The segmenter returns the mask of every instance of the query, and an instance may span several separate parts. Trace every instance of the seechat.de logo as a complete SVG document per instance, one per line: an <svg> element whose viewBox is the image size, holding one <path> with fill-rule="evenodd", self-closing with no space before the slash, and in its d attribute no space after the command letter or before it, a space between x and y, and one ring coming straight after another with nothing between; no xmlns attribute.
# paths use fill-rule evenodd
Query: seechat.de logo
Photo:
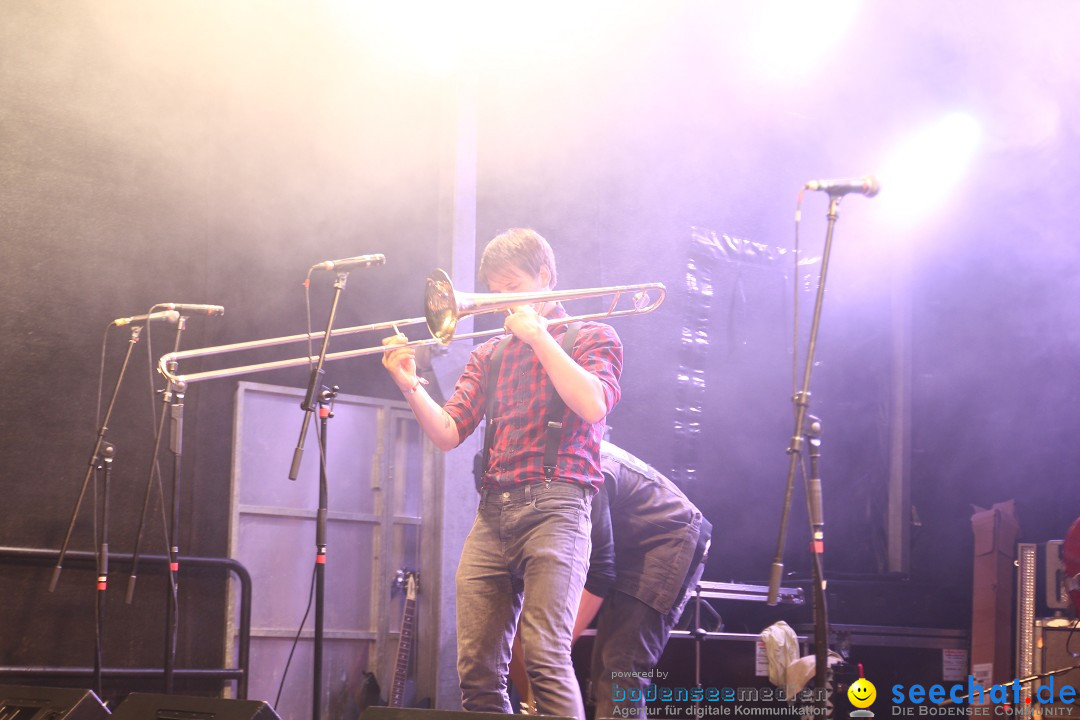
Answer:
<svg viewBox="0 0 1080 720"><path fill-rule="evenodd" d="M858 709L850 713L850 718L874 718L874 713L867 709L872 705L876 698L876 688L871 682L860 676L860 678L850 685L847 691L847 695L851 704Z"/></svg>

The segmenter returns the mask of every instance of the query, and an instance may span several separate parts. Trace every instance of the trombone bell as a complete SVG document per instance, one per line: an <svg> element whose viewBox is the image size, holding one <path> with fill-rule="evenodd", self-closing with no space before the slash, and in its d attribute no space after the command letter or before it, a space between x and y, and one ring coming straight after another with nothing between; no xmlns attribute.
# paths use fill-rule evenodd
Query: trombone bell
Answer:
<svg viewBox="0 0 1080 720"><path fill-rule="evenodd" d="M442 269L436 269L427 278L425 294L425 313L427 326L432 337L442 344L449 344L453 338L458 319L462 313L458 306L454 288L448 275Z"/></svg>
<svg viewBox="0 0 1080 720"><path fill-rule="evenodd" d="M453 340L458 321L462 318L474 315L508 310L518 306L534 304L560 298L563 294L550 291L526 293L473 293L456 291L449 276L442 269L436 269L428 276L425 294L425 314L428 328L433 338L445 345Z"/></svg>
<svg viewBox="0 0 1080 720"><path fill-rule="evenodd" d="M543 292L521 293L472 293L455 291L451 279L442 269L436 269L428 276L425 294L425 314L428 328L433 338L444 344L449 344L454 338L457 323L461 318L484 313L504 311L514 307L560 299L567 293ZM573 297L587 297L588 290L583 293L571 293Z"/></svg>

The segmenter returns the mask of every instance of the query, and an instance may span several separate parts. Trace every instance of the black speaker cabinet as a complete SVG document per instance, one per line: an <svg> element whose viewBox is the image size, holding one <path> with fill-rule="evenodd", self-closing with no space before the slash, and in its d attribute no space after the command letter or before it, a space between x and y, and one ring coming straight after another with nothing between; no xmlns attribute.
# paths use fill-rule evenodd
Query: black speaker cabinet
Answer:
<svg viewBox="0 0 1080 720"><path fill-rule="evenodd" d="M501 713L473 712L382 707L368 707L360 716L360 720L506 720L508 716ZM558 716L553 716L537 715L538 720L574 720Z"/></svg>
<svg viewBox="0 0 1080 720"><path fill-rule="evenodd" d="M109 712L93 691L85 689L18 686L0 686L0 720L98 720L109 716Z"/></svg>
<svg viewBox="0 0 1080 720"><path fill-rule="evenodd" d="M1062 618L1046 618L1035 621L1034 673L1039 674L1075 667L1080 663L1080 658L1072 655L1080 649L1080 630L1073 632L1073 621ZM1080 708L1077 704L1075 696L1080 693L1080 668L1036 681L1031 687L1032 701L1047 705L1054 709L1045 715L1067 718L1080 718ZM1070 688L1073 692L1071 700L1066 703L1060 702L1062 688Z"/></svg>
<svg viewBox="0 0 1080 720"><path fill-rule="evenodd" d="M228 699L174 695L131 693L117 708L111 717L115 720L280 720L275 711L265 702L261 701Z"/></svg>

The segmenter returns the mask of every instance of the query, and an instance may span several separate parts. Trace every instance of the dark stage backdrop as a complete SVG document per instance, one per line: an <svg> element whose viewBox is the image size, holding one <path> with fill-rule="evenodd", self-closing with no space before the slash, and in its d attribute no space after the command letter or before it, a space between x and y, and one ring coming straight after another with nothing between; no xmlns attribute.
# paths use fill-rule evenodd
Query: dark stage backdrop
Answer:
<svg viewBox="0 0 1080 720"><path fill-rule="evenodd" d="M4 7L1 22L3 120L0 124L0 253L5 273L0 330L3 409L0 413L1 545L59 549L94 446L102 334L111 319L143 313L155 302L223 304L224 317L190 317L183 349L304 332L306 325L302 282L308 267L321 260L375 252L387 254L386 267L353 272L339 308L338 326L422 315L422 278L435 264L440 166L451 131L441 90L375 73L329 19L312 10L293 26L293 41L305 46L309 64L296 64L295 47L244 41L282 22L271 13L229 18L230 6L204 5L199 15L168 4L18 3ZM89 570L65 569L56 594L47 593L49 570L3 565L0 599L0 665L92 665L94 576ZM191 385L186 396L179 545L183 555L226 555L234 379ZM136 346L106 437L117 449L109 501L111 553L131 554L147 479L155 425L147 353L152 338L154 359L172 346L174 326L156 323ZM125 576L114 569L108 600L106 666L160 667L164 644L163 583L144 572L132 607L123 603ZM178 667L219 667L223 651L224 585L213 576L185 575ZM330 366L326 379L350 393L384 395L392 389L375 357ZM112 328L103 359L106 403L130 336L127 328ZM313 326L325 327L333 275L319 272L312 280ZM94 497L88 492L79 514L70 549L92 550ZM142 551L161 555L166 548L155 492ZM261 381L306 386L306 369L259 375ZM307 348L294 346L269 358L302 357ZM238 364L235 355L200 367ZM172 464L164 453L161 466L168 481ZM268 482L288 482L286 468ZM269 357L258 352L244 363Z"/></svg>
<svg viewBox="0 0 1080 720"><path fill-rule="evenodd" d="M1011 146L1015 138L988 137L962 183L945 198L915 196L908 211L888 217L879 198L848 197L840 208L814 375L811 411L824 421L823 461L828 573L853 595L837 605L837 621L964 627L970 622L971 507L1016 498L1025 542L1060 538L1080 511L1075 485L1080 448L1064 436L1077 420L1075 366L1080 357L1075 310L1080 249L1064 240L1072 231L1065 195L1078 184L1064 163L1076 159L1075 126L1065 123L1059 136L1032 151ZM615 321L626 346L623 401L609 419L615 441L667 473L684 468L676 426L682 334L692 314L688 269L695 227L775 250L791 250L796 192L810 177L846 176L882 161L868 138L901 135L925 119L926 108L947 107L966 84L983 87L981 120L993 127L992 77L977 61L943 41L934 57L955 70L932 87L906 86L898 62L926 31L926 17L908 9L861 15L857 29L809 85L782 88L755 84L745 60L685 14L664 27L665 41L654 38L575 71L574 82L538 87L492 79L480 94L479 234L484 237L528 217L556 246L561 287L591 287L660 280L672 291L663 307L650 316ZM714 268L708 344L696 369L706 376L695 480L685 488L717 528L707 579L765 583L776 543L792 425L792 272L788 262L763 265L722 259ZM894 322L911 303L911 501L911 572L897 577L885 572L889 416L892 408ZM794 582L809 575L805 501L797 484L784 559ZM807 257L821 257L827 205L824 195L809 193L802 208L802 248ZM814 262L798 274L803 352L819 267ZM877 56L885 36L888 49L863 72L851 72L841 58ZM938 210L912 223L925 203Z"/></svg>

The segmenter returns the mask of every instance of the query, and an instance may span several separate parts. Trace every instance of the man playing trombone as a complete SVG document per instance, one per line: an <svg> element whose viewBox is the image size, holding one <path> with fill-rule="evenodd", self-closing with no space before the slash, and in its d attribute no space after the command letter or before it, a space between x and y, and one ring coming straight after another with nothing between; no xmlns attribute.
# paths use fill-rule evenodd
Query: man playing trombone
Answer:
<svg viewBox="0 0 1080 720"><path fill-rule="evenodd" d="M399 335L385 339L383 363L403 393L425 433L443 451L456 447L487 417L480 501L472 530L466 540L457 572L458 671L465 710L512 713L506 679L512 639L519 621L528 674L540 713L584 718L584 710L570 655L572 631L590 556L590 502L602 480L599 449L607 415L620 398L622 343L612 327L598 322L552 323L567 316L561 305L543 298L556 284L556 265L550 245L536 231L514 228L492 239L482 255L479 276L492 292L538 294L529 303L513 308L505 318L505 335L474 348L450 399L441 408L426 392L416 374L415 350Z"/></svg>

